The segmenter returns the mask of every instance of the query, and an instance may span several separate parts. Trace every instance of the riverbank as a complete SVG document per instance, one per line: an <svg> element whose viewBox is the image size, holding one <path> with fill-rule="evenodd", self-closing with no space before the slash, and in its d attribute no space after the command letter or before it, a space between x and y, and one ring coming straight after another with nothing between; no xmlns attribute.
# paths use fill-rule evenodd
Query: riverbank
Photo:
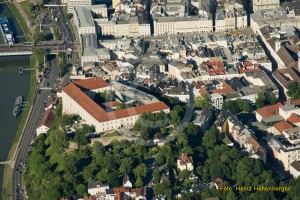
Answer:
<svg viewBox="0 0 300 200"><path fill-rule="evenodd" d="M31 72L30 85L27 99L26 101L28 102L25 107L21 120L18 126L15 137L12 144L6 160L11 160L15 159L15 156L18 150L19 143L23 135L24 130L26 126L27 121L31 111L33 100L35 96L36 86L36 79L35 72ZM2 199L12 199L13 195L14 189L12 185L13 181L12 181L14 170L15 163L13 163L4 165L3 179L2 182ZM15 17L26 38L26 41L32 41L31 37L33 33L29 29L28 25L16 6L11 2L5 3ZM36 65L36 60L35 56L30 56L30 65L35 68Z"/></svg>
<svg viewBox="0 0 300 200"><path fill-rule="evenodd" d="M30 86L27 102L28 102L23 112L23 115L21 120L14 140L8 155L7 160L11 160L13 159L15 155L17 150L18 144L22 136L28 118L30 113L31 108L35 94L36 88L36 77L34 71L31 75ZM8 199L12 198L12 195L10 191L12 189L12 180L14 167L13 169L11 165L14 165L14 163L10 163L12 164L6 164L4 168L3 180L2 195L2 199Z"/></svg>
<svg viewBox="0 0 300 200"><path fill-rule="evenodd" d="M24 19L18 10L13 3L7 2L9 3L6 3L9 8L17 20L23 32L26 37L26 41L30 41L31 39L30 37L31 33Z"/></svg>

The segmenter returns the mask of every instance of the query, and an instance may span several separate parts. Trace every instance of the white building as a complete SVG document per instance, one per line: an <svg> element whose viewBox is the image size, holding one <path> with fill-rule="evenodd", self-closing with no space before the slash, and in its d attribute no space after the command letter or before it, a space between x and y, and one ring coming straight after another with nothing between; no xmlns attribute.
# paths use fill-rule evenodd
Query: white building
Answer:
<svg viewBox="0 0 300 200"><path fill-rule="evenodd" d="M62 92L62 98L63 114L77 114L90 125L94 125L97 132L101 132L116 129L123 127L131 128L141 114L149 112L169 112L169 107L164 103L152 98L145 104L140 106L123 109L116 110L111 112L107 112L102 108L92 99L95 92L99 92L107 90L116 90L103 80L104 79L98 78L92 78L74 82L65 87ZM130 91L126 92L129 93Z"/></svg>
<svg viewBox="0 0 300 200"><path fill-rule="evenodd" d="M88 188L88 193L91 195L97 195L97 193L105 193L107 188L108 189L109 189L109 185L108 184L104 184L99 181L97 181L95 182L89 183Z"/></svg>
<svg viewBox="0 0 300 200"><path fill-rule="evenodd" d="M95 20L94 17L98 15L102 16L105 20L107 17L107 8L105 4L101 5L88 6L80 7L75 7L73 12L74 14L74 22L77 28L79 35L84 34L92 33L96 34Z"/></svg>
<svg viewBox="0 0 300 200"><path fill-rule="evenodd" d="M259 10L274 9L280 6L280 1L278 0L253 0L253 11L255 12Z"/></svg>
<svg viewBox="0 0 300 200"><path fill-rule="evenodd" d="M56 116L55 112L56 111L51 108L50 108L46 110L37 128L36 129L37 136L43 133L47 133L47 132L50 128L52 125L54 121Z"/></svg>
<svg viewBox="0 0 300 200"><path fill-rule="evenodd" d="M213 26L212 21L209 17L205 17L201 18L194 16L189 16L185 17L160 17L154 18L153 22L154 26L154 36L163 35L185 34L186 33L197 33L212 32L213 30Z"/></svg>
<svg viewBox="0 0 300 200"><path fill-rule="evenodd" d="M131 16L128 14L122 14L118 15L116 14L109 20L97 22L97 28L101 34L101 35L106 36L114 36L118 38L124 37L135 37L133 38L149 36L151 35L150 25L150 22L147 22L143 17L143 16L138 17L136 16Z"/></svg>
<svg viewBox="0 0 300 200"><path fill-rule="evenodd" d="M221 109L223 104L223 96L218 93L212 93L214 94L209 94L209 95L211 102L212 106L217 109Z"/></svg>
<svg viewBox="0 0 300 200"><path fill-rule="evenodd" d="M80 7L91 6L92 4L92 0L67 0L67 5L68 13L74 13L74 7Z"/></svg>

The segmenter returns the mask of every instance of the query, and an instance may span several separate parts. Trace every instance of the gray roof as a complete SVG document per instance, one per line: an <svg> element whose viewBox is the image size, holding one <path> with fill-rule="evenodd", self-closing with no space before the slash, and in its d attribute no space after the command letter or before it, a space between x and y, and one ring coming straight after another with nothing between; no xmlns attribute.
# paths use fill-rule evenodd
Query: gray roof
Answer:
<svg viewBox="0 0 300 200"><path fill-rule="evenodd" d="M110 187L109 186L107 183L105 184L99 181L95 181L88 184L88 186L89 190L91 188L106 187Z"/></svg>
<svg viewBox="0 0 300 200"><path fill-rule="evenodd" d="M96 34L89 33L91 34L82 34L83 47L84 49L87 48L97 48L97 38Z"/></svg>
<svg viewBox="0 0 300 200"><path fill-rule="evenodd" d="M79 25L79 27L95 27L94 21L90 10L89 10L84 7L75 7L74 9L78 17Z"/></svg>
<svg viewBox="0 0 300 200"><path fill-rule="evenodd" d="M295 160L295 161L291 163L291 165L295 170L300 171L300 161Z"/></svg>

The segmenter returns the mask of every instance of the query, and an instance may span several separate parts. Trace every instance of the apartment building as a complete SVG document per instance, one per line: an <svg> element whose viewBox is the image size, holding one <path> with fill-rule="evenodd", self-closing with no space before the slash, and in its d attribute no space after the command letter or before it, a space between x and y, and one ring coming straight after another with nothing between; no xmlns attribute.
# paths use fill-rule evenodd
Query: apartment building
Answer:
<svg viewBox="0 0 300 200"><path fill-rule="evenodd" d="M278 8L280 5L280 0L253 0L252 5L253 3L253 11L255 12L260 10L273 9Z"/></svg>

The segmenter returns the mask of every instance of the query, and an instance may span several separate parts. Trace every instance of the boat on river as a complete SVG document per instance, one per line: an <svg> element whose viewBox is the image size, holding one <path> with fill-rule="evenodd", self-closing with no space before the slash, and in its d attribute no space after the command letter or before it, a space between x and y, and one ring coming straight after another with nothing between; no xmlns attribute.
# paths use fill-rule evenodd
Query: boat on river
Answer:
<svg viewBox="0 0 300 200"><path fill-rule="evenodd" d="M15 104L13 110L13 116L17 116L21 111L21 109L23 98L22 96L18 96L16 99Z"/></svg>

